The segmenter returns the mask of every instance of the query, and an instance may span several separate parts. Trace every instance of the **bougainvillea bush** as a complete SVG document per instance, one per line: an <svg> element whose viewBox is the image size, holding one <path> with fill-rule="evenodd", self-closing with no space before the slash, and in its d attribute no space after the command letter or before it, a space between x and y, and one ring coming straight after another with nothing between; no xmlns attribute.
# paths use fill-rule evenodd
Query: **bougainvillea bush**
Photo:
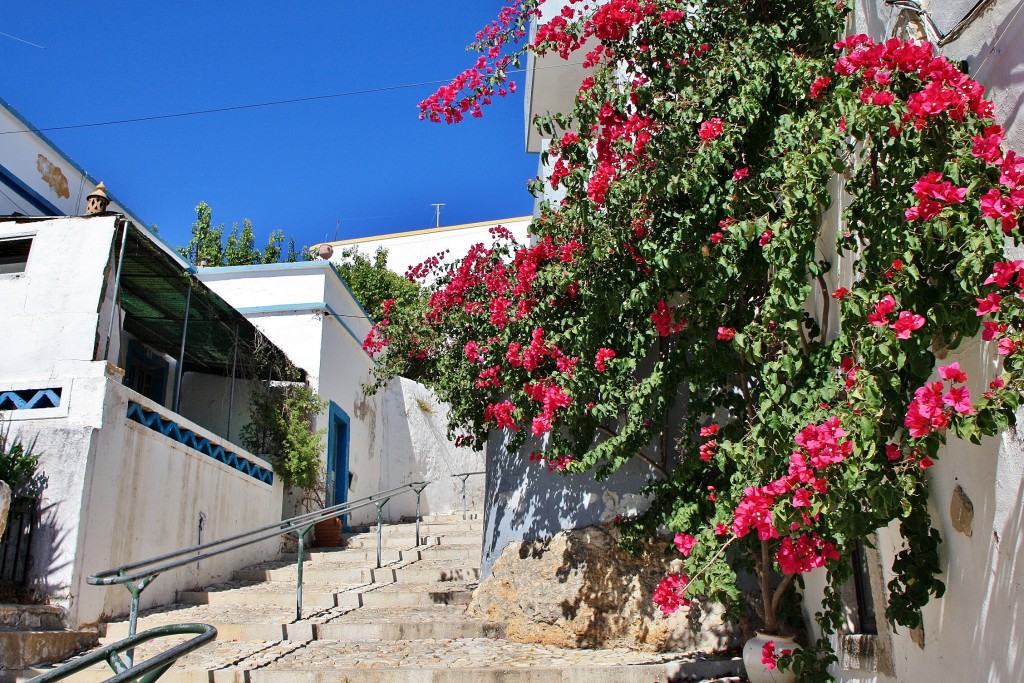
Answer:
<svg viewBox="0 0 1024 683"><path fill-rule="evenodd" d="M530 183L539 196L546 182L565 193L564 200L542 204L531 246L518 246L500 231L458 263L427 262L414 275L441 274L426 310L402 310L379 324L367 346L382 355L379 379L412 371L452 405L452 430L479 447L494 428L544 446L524 453L541 467L604 477L637 458L650 468L651 509L621 524L626 541L637 543L666 531L673 534L687 571L666 577L654 599L668 613L698 595L738 604L737 570L753 571L761 581L760 612L769 631L779 631L778 606L804 572L826 570L829 587L817 618L825 634L841 627L839 587L849 576L853 544L894 522L904 541L892 568L886 616L896 625L917 626L923 604L942 593L937 535L929 518L927 473L949 436L978 440L1011 422L1021 394L1023 261L1006 261L1003 247L1020 239L1024 160L1006 149L983 88L927 43L894 39L878 45L866 36L843 37L846 9L832 0L706 0L612 0L597 7L574 1L540 26L533 44L513 48L540 3L530 0L507 7L498 21L479 34L477 70L420 105L425 119L455 122L502 92L511 48L579 60L589 67L570 110L535 121L551 143L545 154L551 178ZM1004 373L968 378L956 363L936 361L979 332L1002 360ZM824 680L832 654L825 638L779 663L800 672L802 680Z"/></svg>

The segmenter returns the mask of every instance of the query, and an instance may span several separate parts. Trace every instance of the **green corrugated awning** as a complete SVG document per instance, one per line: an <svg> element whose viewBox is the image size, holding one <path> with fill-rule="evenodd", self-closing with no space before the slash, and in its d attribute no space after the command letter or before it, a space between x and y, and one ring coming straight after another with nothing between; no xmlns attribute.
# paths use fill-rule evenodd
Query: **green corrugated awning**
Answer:
<svg viewBox="0 0 1024 683"><path fill-rule="evenodd" d="M124 330L155 350L174 358L180 356L187 309L188 317L184 356L184 371L230 375L235 358L236 333L238 346L236 375L240 377L297 381L304 379L302 371L292 364L283 351L273 344L242 315L191 273L183 270L181 263L156 244L150 236L129 222L124 222L128 231L120 284L120 300L125 315Z"/></svg>

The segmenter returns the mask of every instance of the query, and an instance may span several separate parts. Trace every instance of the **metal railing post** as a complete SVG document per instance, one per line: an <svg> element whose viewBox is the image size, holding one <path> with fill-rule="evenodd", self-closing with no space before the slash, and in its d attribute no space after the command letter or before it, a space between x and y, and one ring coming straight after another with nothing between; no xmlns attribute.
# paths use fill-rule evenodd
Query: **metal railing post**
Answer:
<svg viewBox="0 0 1024 683"><path fill-rule="evenodd" d="M414 484L413 489L416 495L416 516L415 539L417 547L421 545L420 522L421 524L421 494L427 484L423 483L418 485Z"/></svg>
<svg viewBox="0 0 1024 683"><path fill-rule="evenodd" d="M466 484L469 476L486 474L486 471L477 471L473 472L457 473L450 475L461 479L462 484L463 520L467 520L467 514L468 510L467 501L467 493Z"/></svg>
<svg viewBox="0 0 1024 683"><path fill-rule="evenodd" d="M138 583L130 582L124 584L126 588L130 593L132 597L131 602L129 626L129 637L135 636L137 632L137 627L140 599L142 593L147 586L155 579L157 575L152 575L142 578ZM128 669L133 666L134 658L134 648L125 651Z"/></svg>
<svg viewBox="0 0 1024 683"><path fill-rule="evenodd" d="M377 503L376 501L377 517L377 557L376 568L382 568L382 529L383 517L382 513L383 507L389 500L391 498L385 498Z"/></svg>
<svg viewBox="0 0 1024 683"><path fill-rule="evenodd" d="M296 603L296 621L302 620L303 586L303 565L304 559L305 537L311 527L307 527L296 532L298 540L297 561L297 580Z"/></svg>

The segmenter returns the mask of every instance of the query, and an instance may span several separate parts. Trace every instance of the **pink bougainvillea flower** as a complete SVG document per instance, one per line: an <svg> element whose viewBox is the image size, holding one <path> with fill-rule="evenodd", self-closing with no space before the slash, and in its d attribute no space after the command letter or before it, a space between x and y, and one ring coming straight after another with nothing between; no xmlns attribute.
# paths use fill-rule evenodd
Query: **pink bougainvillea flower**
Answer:
<svg viewBox="0 0 1024 683"><path fill-rule="evenodd" d="M735 329L728 327L719 327L717 333L717 341L730 341L735 337L736 333Z"/></svg>
<svg viewBox="0 0 1024 683"><path fill-rule="evenodd" d="M832 299L841 300L850 294L850 290L845 287L838 287L831 295Z"/></svg>
<svg viewBox="0 0 1024 683"><path fill-rule="evenodd" d="M595 367L598 372L604 372L606 369L606 362L616 357L615 351L609 348L602 348L597 351L595 361Z"/></svg>
<svg viewBox="0 0 1024 683"><path fill-rule="evenodd" d="M704 437L708 437L717 435L720 429L719 425L716 423L712 423L708 426L700 428L700 436Z"/></svg>
<svg viewBox="0 0 1024 683"><path fill-rule="evenodd" d="M966 373L961 370L958 362L954 362L949 365L940 367L938 370L940 377L946 380L956 383L964 383L968 381L968 377Z"/></svg>
<svg viewBox="0 0 1024 683"><path fill-rule="evenodd" d="M737 169L733 172L732 177L734 181L738 181L746 178L749 174L749 168L747 167Z"/></svg>
<svg viewBox="0 0 1024 683"><path fill-rule="evenodd" d="M682 533L677 533L674 538L674 543L681 554L685 557L689 557L693 549L698 543L697 539L691 535Z"/></svg>
<svg viewBox="0 0 1024 683"><path fill-rule="evenodd" d="M898 445L894 444L887 444L885 448L886 452L887 459L890 461L896 461L902 459L902 450Z"/></svg>
<svg viewBox="0 0 1024 683"><path fill-rule="evenodd" d="M1007 356L1014 353L1018 347L1018 343L1007 337L1005 337L999 340L997 354Z"/></svg>
<svg viewBox="0 0 1024 683"><path fill-rule="evenodd" d="M818 98L831 82L831 78L826 76L827 77L821 77L815 80L810 87L810 94L812 98Z"/></svg>
<svg viewBox="0 0 1024 683"><path fill-rule="evenodd" d="M506 400L499 404L490 404L486 406L484 413L484 417L486 421L494 422L498 429L509 429L513 431L518 431L519 427L515 421L514 414L516 408L510 401Z"/></svg>
<svg viewBox="0 0 1024 683"><path fill-rule="evenodd" d="M901 311L895 323L889 326L896 331L896 335L898 339L909 339L912 332L923 327L926 321L923 316L907 311Z"/></svg>
<svg viewBox="0 0 1024 683"><path fill-rule="evenodd" d="M763 247L770 243L774 237L774 233L770 228L759 236L758 244Z"/></svg>
<svg viewBox="0 0 1024 683"><path fill-rule="evenodd" d="M964 414L970 414L974 412L968 387L965 386L951 387L943 396L943 401L946 405L950 406L957 412Z"/></svg>
<svg viewBox="0 0 1024 683"><path fill-rule="evenodd" d="M811 490L804 488L799 488L793 493L792 503L793 507L810 507L811 503Z"/></svg>
<svg viewBox="0 0 1024 683"><path fill-rule="evenodd" d="M724 125L722 119L718 117L714 117L709 120L702 123L699 128L698 135L702 141L707 142L720 136L724 130Z"/></svg>
<svg viewBox="0 0 1024 683"><path fill-rule="evenodd" d="M690 601L683 596L689 580L687 576L680 574L668 574L657 586L652 597L653 601L660 609L665 616L675 613L679 608L689 606Z"/></svg>
<svg viewBox="0 0 1024 683"><path fill-rule="evenodd" d="M774 640L770 640L765 642L762 648L762 653L761 662L767 670L771 671L776 669L778 656L776 653L776 644Z"/></svg>
<svg viewBox="0 0 1024 683"><path fill-rule="evenodd" d="M887 295L878 302L874 304L874 311L868 317L868 321L871 326L882 327L889 325L888 316L895 310L896 304L894 297L891 295Z"/></svg>
<svg viewBox="0 0 1024 683"><path fill-rule="evenodd" d="M995 284L1001 288L1006 288L1015 277L1017 278L1017 285L1021 284L1020 274L1024 269L1024 260L1016 260L1012 261L999 262L994 264L992 274L987 277L983 284Z"/></svg>
<svg viewBox="0 0 1024 683"><path fill-rule="evenodd" d="M991 293L983 298L976 298L978 305L976 311L976 316L981 316L992 313L1000 310L1000 303L1002 299L1001 295L995 293Z"/></svg>

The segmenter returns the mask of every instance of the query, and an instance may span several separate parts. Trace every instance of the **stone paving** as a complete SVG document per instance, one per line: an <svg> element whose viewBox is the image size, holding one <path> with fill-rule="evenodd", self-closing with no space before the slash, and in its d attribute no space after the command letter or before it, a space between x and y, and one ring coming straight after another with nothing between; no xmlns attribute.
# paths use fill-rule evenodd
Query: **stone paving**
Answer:
<svg viewBox="0 0 1024 683"><path fill-rule="evenodd" d="M236 573L234 578L203 590L180 593L178 603L140 614L139 629L186 622L208 623L218 627L218 640L184 657L160 680L169 683L410 683L646 683L662 681L734 681L740 665L732 659L704 659L684 653L652 653L621 649L585 650L506 641L503 624L484 622L465 613L479 574L480 545L465 540L481 533L479 522L437 517L430 522L430 544L416 547L410 524L396 525L387 531L391 554L381 569L375 569L376 555L363 549L312 552L303 569L314 581L304 581L304 619L295 621L295 561L277 560L260 563ZM135 651L139 662L186 640L186 636L146 643ZM97 666L73 680L88 683L109 679L109 670ZM108 624L105 644L126 636L126 622ZM351 582L352 571L362 571L367 580Z"/></svg>

